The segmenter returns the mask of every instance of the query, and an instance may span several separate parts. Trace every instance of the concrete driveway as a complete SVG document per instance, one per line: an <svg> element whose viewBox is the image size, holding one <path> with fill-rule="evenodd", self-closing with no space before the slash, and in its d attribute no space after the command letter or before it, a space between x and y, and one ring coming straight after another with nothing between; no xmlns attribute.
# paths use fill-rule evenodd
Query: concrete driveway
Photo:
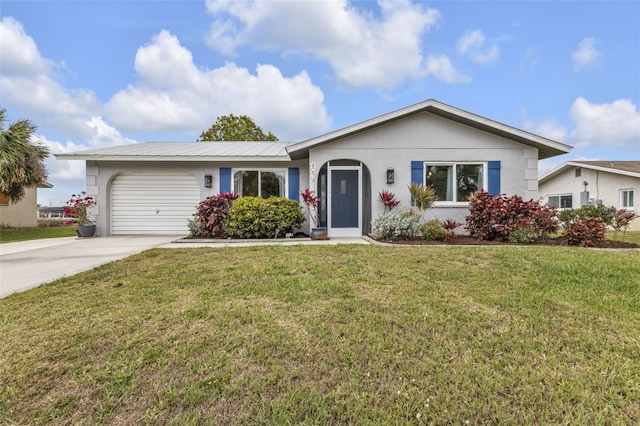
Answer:
<svg viewBox="0 0 640 426"><path fill-rule="evenodd" d="M182 235L175 236L115 236L80 239L73 237L35 240L22 242L0 244L0 299L12 293L24 291L66 276L70 276L125 257L156 247L167 248L228 247L270 245L275 243L269 240L184 240ZM307 239L295 239L280 241L276 244L370 244L366 239L359 237L352 238L335 238L325 241L311 241Z"/></svg>
<svg viewBox="0 0 640 426"><path fill-rule="evenodd" d="M166 245L182 236L113 236L84 239L74 237L37 240L21 242L0 244L0 298L5 297L10 294L23 291L57 279L91 269L106 263L126 257L156 247Z"/></svg>

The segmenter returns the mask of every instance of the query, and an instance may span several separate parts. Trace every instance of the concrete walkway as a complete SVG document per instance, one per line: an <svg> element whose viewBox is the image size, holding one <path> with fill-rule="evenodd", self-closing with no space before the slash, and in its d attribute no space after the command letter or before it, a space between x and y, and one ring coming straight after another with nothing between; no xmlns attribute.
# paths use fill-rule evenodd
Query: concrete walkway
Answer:
<svg viewBox="0 0 640 426"><path fill-rule="evenodd" d="M152 248L234 247L279 244L368 244L363 238L338 238L322 242L303 239L280 240L276 242L265 240L234 241L228 240L215 241L207 240L185 240L180 236L112 236L82 239L74 237L47 239L0 244L0 299L14 293L24 291L66 276L70 276L96 267L109 262L127 257Z"/></svg>

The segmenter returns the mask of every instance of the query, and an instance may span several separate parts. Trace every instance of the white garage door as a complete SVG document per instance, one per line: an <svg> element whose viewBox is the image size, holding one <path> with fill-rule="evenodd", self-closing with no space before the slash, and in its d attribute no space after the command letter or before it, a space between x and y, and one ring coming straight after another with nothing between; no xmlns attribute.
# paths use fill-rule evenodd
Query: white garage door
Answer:
<svg viewBox="0 0 640 426"><path fill-rule="evenodd" d="M188 233L187 221L191 219L200 200L199 186L195 178L189 174L173 174L158 172L159 173L129 174L120 174L113 180L111 188L111 235L132 235L139 234L162 235L179 235Z"/></svg>

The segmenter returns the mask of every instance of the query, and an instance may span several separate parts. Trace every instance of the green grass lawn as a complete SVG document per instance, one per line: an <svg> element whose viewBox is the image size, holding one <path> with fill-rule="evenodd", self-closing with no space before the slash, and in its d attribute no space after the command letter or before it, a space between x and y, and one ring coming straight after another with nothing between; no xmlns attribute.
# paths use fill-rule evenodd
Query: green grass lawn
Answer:
<svg viewBox="0 0 640 426"><path fill-rule="evenodd" d="M23 241L40 239L77 236L74 228L70 226L57 226L55 227L42 227L18 229L0 229L0 244L3 243Z"/></svg>
<svg viewBox="0 0 640 426"><path fill-rule="evenodd" d="M624 234L621 232L616 233L612 231L607 231L606 237L609 239L618 240L624 240L622 241L638 244L640 245L640 231L628 231Z"/></svg>
<svg viewBox="0 0 640 426"><path fill-rule="evenodd" d="M562 247L393 247L342 245L338 246L287 246L211 249L155 249L0 300L0 424L267 424L428 424L444 425L609 424L640 424L640 252L614 252Z"/></svg>

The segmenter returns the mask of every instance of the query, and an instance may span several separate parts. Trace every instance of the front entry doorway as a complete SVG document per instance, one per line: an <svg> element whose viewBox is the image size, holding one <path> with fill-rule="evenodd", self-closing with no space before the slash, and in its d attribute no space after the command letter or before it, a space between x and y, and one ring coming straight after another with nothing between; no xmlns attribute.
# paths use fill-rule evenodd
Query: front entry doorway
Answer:
<svg viewBox="0 0 640 426"><path fill-rule="evenodd" d="M327 207L328 212L327 219L330 237L345 237L358 236L362 235L362 166L340 165L335 166L330 163L328 167L328 196L329 204Z"/></svg>

